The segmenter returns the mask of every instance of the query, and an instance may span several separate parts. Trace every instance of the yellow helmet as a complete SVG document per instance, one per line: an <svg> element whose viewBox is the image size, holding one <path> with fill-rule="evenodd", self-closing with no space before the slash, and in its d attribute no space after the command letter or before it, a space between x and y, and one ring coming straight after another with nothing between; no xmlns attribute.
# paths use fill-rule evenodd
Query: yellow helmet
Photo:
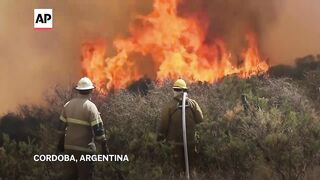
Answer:
<svg viewBox="0 0 320 180"><path fill-rule="evenodd" d="M179 79L176 81L175 82L173 86L173 89L182 89L187 90L188 89L186 83L183 79Z"/></svg>

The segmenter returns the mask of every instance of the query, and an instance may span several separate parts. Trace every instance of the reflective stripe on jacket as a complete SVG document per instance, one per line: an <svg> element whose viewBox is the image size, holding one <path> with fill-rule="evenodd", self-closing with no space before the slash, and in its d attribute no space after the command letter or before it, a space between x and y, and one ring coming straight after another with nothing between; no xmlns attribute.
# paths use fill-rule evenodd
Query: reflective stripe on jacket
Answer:
<svg viewBox="0 0 320 180"><path fill-rule="evenodd" d="M98 110L94 103L91 102L88 95L79 95L78 97L74 98L65 104L62 112L60 118L60 120L67 124L67 128L65 138L64 149L75 150L89 153L93 153L95 148L94 148L88 144L92 143L94 138L97 140L105 138L103 123Z"/></svg>

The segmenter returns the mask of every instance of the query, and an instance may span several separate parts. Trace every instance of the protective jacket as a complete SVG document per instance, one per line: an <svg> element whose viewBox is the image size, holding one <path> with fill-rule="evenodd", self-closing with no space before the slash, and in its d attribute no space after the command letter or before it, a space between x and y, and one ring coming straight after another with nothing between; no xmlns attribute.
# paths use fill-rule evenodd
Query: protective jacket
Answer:
<svg viewBox="0 0 320 180"><path fill-rule="evenodd" d="M181 97L174 97L169 103L165 105L163 109L162 108L160 123L159 121L157 132L158 130L158 139L166 139L169 143L179 145L183 145L182 120L182 102ZM195 125L203 121L203 115L201 109L196 101L187 97L186 102L186 122L187 136L188 144L193 144L195 140Z"/></svg>
<svg viewBox="0 0 320 180"><path fill-rule="evenodd" d="M98 110L94 103L89 100L89 95L79 95L78 97L74 98L65 104L62 112L60 118L62 122L66 123L66 130L64 144L64 150L72 150L84 152L89 153L94 153L95 149L94 143L94 139L97 140L105 139L105 135L103 126L103 122L101 118Z"/></svg>

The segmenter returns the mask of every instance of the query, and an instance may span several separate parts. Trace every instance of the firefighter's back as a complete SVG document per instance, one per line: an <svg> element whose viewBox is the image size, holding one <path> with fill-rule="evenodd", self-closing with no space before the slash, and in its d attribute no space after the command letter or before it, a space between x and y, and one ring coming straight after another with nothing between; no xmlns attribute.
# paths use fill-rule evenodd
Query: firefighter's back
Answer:
<svg viewBox="0 0 320 180"><path fill-rule="evenodd" d="M87 152L91 152L91 150L88 145L92 140L93 137L92 132L90 121L91 111L91 109L96 108L94 104L85 96L81 96L71 99L65 106L65 115L68 126L66 133L65 140L65 149L82 151Z"/></svg>
<svg viewBox="0 0 320 180"><path fill-rule="evenodd" d="M182 113L181 102L180 102L175 99L174 99L169 103L170 109L170 119L168 133L167 140L175 144L183 144L182 122ZM189 145L194 143L194 139L195 127L197 123L196 116L195 118L195 114L196 108L192 105L191 101L194 101L191 99L187 99L186 106L186 117L187 137Z"/></svg>

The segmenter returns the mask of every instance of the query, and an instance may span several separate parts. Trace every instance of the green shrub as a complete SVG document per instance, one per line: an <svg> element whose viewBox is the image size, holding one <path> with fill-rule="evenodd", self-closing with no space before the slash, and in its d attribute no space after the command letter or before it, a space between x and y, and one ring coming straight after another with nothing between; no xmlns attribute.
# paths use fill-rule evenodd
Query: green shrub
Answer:
<svg viewBox="0 0 320 180"><path fill-rule="evenodd" d="M234 76L230 76L216 84L197 83L190 85L190 91L189 96L198 102L204 113L204 122L197 127L197 161L195 162L196 168L192 173L193 179L302 179L310 176L316 172L319 161L320 135L320 124L317 110L312 99L299 88L299 84L289 79L273 79L262 77L255 77L247 79L240 79ZM169 146L156 141L156 126L160 116L161 107L173 96L169 81L163 86L151 85L150 89L141 94L126 90L111 93L106 96L95 93L92 98L100 111L107 131L108 141L111 153L128 154L130 162L121 163L117 162L109 163L96 162L95 173L98 179L183 179L183 175L175 171L175 163L172 159ZM55 147L57 143L57 134L55 128L63 104L74 95L74 91L70 88L57 87L53 93L47 95L48 105L40 108L32 107L26 107L22 116L21 111L9 115L17 124L21 121L28 119L36 119L36 126L24 126L30 130L23 131L19 129L13 130L1 123L2 131L9 133L10 138L5 136L0 158L0 177L29 179L36 178L46 179L53 177L58 178L61 174L62 163L33 162L32 155L36 153L55 153ZM19 139L12 135L21 131L26 139ZM241 97L245 97L247 101L245 105Z"/></svg>

